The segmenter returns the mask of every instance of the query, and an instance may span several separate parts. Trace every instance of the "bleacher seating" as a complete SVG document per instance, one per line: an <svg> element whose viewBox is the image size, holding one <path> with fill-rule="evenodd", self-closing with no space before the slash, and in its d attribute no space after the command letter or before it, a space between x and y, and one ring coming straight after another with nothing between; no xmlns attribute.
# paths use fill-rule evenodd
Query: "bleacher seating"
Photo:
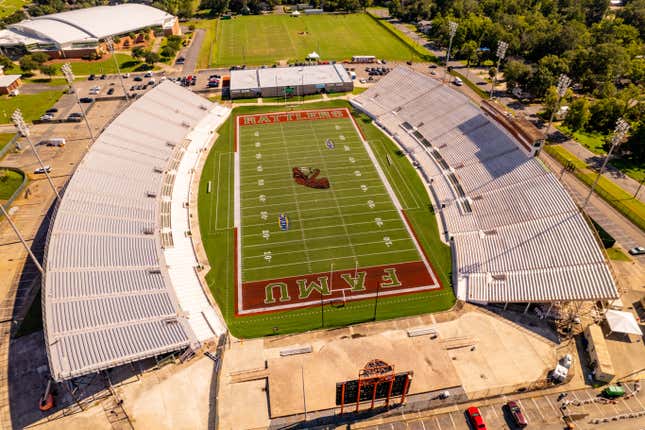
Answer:
<svg viewBox="0 0 645 430"><path fill-rule="evenodd" d="M171 82L163 82L134 102L110 124L97 139L74 173L58 206L47 240L43 297L47 348L52 377L58 381L199 344L207 337L199 322L177 292L178 287L186 294L186 282L179 286L173 284L169 271L177 263L164 254L164 249L173 247L172 200L178 174L189 176L185 171L177 172L189 145L201 148L207 145L210 137L201 133L194 133L196 129L214 129L221 124L231 110L217 106ZM211 307L211 338L224 331ZM192 301L201 294L203 302L208 303L198 281L190 283ZM186 179L180 183L188 188L190 181ZM182 225L180 231L188 229Z"/></svg>
<svg viewBox="0 0 645 430"><path fill-rule="evenodd" d="M407 153L412 154L432 183L433 198L443 224L440 228L446 241L452 241L456 256L456 266L453 270L456 291L459 298L479 302L520 302L587 299L605 299L617 297L617 291L606 261L590 228L561 184L538 160L529 157L513 137L461 94L431 78L406 68L397 68L372 87L351 101L354 106L368 113Z"/></svg>

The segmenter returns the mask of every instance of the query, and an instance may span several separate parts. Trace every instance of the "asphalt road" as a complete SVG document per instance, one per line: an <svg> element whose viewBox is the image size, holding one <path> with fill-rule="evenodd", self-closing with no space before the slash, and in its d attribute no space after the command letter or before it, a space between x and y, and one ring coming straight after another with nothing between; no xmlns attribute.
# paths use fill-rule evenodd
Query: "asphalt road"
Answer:
<svg viewBox="0 0 645 430"><path fill-rule="evenodd" d="M195 32L192 43L184 53L185 61L182 70L183 75L193 74L196 67L200 49L205 37L205 31L202 29L196 29Z"/></svg>

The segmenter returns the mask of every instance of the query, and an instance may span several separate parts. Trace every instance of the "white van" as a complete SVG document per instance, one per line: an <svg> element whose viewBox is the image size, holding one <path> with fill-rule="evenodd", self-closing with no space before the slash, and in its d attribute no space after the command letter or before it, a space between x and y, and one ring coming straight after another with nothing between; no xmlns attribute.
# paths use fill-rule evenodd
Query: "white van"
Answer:
<svg viewBox="0 0 645 430"><path fill-rule="evenodd" d="M61 147L65 146L66 142L66 139L64 138L51 138L45 141L47 146L52 146Z"/></svg>
<svg viewBox="0 0 645 430"><path fill-rule="evenodd" d="M456 77L453 82L454 82L454 84L458 86L462 86L463 85L463 81L458 77Z"/></svg>
<svg viewBox="0 0 645 430"><path fill-rule="evenodd" d="M357 75L356 74L354 71L350 71L350 73L349 73L352 80L355 80Z"/></svg>

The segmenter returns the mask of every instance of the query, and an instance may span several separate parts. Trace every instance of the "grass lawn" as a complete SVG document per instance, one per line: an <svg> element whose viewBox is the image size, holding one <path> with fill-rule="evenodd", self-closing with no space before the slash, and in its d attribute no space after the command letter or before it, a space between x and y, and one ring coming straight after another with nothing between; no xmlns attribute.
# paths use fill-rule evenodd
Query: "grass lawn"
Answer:
<svg viewBox="0 0 645 430"><path fill-rule="evenodd" d="M23 0L2 0L0 3L0 19L8 16L20 9L25 5L31 3L31 1Z"/></svg>
<svg viewBox="0 0 645 430"><path fill-rule="evenodd" d="M15 133L0 133L0 151L8 144L15 135Z"/></svg>
<svg viewBox="0 0 645 430"><path fill-rule="evenodd" d="M377 320L449 309L454 303L455 299L451 286L451 260L450 249L440 241L438 229L427 194L415 170L405 158L397 155L395 145L371 125L369 118L356 114L357 120L406 213L420 243L431 260L438 277L444 286L443 290L388 297L380 297L377 304L374 298L346 302L343 306L331 304L301 309L238 317L234 315L235 299L233 260L234 245L233 218L234 118L236 115L276 111L276 107L249 106L236 108L232 116L218 131L219 137L208 157L202 175L199 197L199 215L201 235L207 254L211 257L212 267L206 278L232 333L240 337L254 337L332 327L373 320L375 315ZM249 210L256 210L252 203L254 198L248 194L260 185L250 176L255 169L255 161L242 157L242 233L242 276L251 279L267 277L264 265L264 239L245 235L243 226L254 227ZM313 248L324 247L324 242L316 244L316 228L300 229L299 224L308 218L299 219L300 210L316 210L318 203L299 209L289 207L290 227L286 232L277 231L277 223L272 220L270 230L272 235L291 235L300 232L310 238L306 242L295 238L284 246L309 246ZM375 193L373 199L380 210L387 211L389 198L382 191L382 186L365 156L360 165L365 181L371 181L367 192ZM322 254L334 250L333 258L339 266L351 264L358 258L361 266L383 257L363 252L350 256L346 245L327 250L320 248ZM313 264L312 272L328 269L329 262L292 258L275 276L289 275L292 267ZM251 135L241 142L241 154L255 138L255 131L264 136L269 145L285 142L273 133L276 140L269 138L275 130L261 128L241 132ZM296 109L350 107L345 100L299 105ZM342 129L348 145L358 145L355 132L347 128L349 122L332 124ZM309 139L298 121L286 141L297 143L297 139ZM400 230L389 235L397 245L405 247L411 240ZM290 195L292 181L287 178L288 188L281 190L274 183L274 193ZM303 198L313 192L302 186L294 191ZM322 123L308 131L319 133L329 132ZM358 226L349 233L337 235L343 238L360 234ZM338 187L337 193L357 179L349 179ZM317 217L316 225L328 222L328 215ZM320 165L330 173L341 165ZM355 208L343 205L342 211L347 217ZM401 258L415 251L399 249ZM315 156L322 157L320 153L304 152L303 157ZM275 261L286 258L274 249ZM353 147L357 158L361 156L360 146ZM386 222L401 223L389 214ZM209 180L213 189L210 194L205 193ZM276 196L267 188L267 197L272 200ZM336 227L324 225L318 232ZM330 164L331 155L325 155L325 161ZM372 247L383 245L380 240ZM335 197L345 199L344 195L339 194ZM343 152L333 152L341 157ZM318 191L330 193L331 189ZM337 141L338 149L343 145ZM356 198L362 198L360 191Z"/></svg>
<svg viewBox="0 0 645 430"><path fill-rule="evenodd" d="M242 16L220 22L217 37L217 53L212 58L209 64L221 66L246 64L251 65L272 64L280 60L293 61L304 61L307 54L316 51L323 60L348 60L354 55L373 55L390 60L403 60L418 59L418 55L402 42L382 27L366 14L349 14L347 15L315 15L293 18L288 15Z"/></svg>
<svg viewBox="0 0 645 430"><path fill-rule="evenodd" d="M608 256L611 260L620 261L631 261L630 257L621 250L618 248L610 248L606 250Z"/></svg>
<svg viewBox="0 0 645 430"><path fill-rule="evenodd" d="M94 61L70 61L73 72L76 75L83 76L93 74L112 74L116 73L116 66L112 57L107 58ZM126 54L116 53L116 55L119 65L120 71L124 73L128 72L148 70L148 66L144 63ZM62 75L60 68L64 62L53 63L58 69L58 75Z"/></svg>
<svg viewBox="0 0 645 430"><path fill-rule="evenodd" d="M564 125L558 125L557 127L561 132L577 141L582 144L582 145L596 154L607 154L603 147L605 136L599 133L582 131L572 131Z"/></svg>
<svg viewBox="0 0 645 430"><path fill-rule="evenodd" d="M0 168L0 200L8 200L13 194L23 181L24 177L21 173L12 170L4 169Z"/></svg>
<svg viewBox="0 0 645 430"><path fill-rule="evenodd" d="M37 119L59 99L63 93L62 89L42 92L35 94L21 94L14 97L0 96L0 123L11 123L10 117L16 108L21 109L25 121L32 121Z"/></svg>
<svg viewBox="0 0 645 430"><path fill-rule="evenodd" d="M595 189L595 192L640 228L645 231L645 205L611 181L601 176ZM545 147L546 152L552 156L563 165L570 163L575 167L574 175L590 187L596 179L597 173L587 167L586 163L576 157L560 145L549 145Z"/></svg>

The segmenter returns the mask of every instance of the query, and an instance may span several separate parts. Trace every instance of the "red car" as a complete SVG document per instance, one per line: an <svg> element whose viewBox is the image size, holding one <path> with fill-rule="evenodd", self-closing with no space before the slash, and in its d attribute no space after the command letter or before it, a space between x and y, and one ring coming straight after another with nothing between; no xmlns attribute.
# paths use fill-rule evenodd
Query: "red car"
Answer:
<svg viewBox="0 0 645 430"><path fill-rule="evenodd" d="M515 425L521 428L528 427L528 421L524 415L518 403L514 401L509 401L507 404L508 410Z"/></svg>
<svg viewBox="0 0 645 430"><path fill-rule="evenodd" d="M477 407L469 407L466 411L471 424L477 430L487 430L486 424L485 424L480 412Z"/></svg>

